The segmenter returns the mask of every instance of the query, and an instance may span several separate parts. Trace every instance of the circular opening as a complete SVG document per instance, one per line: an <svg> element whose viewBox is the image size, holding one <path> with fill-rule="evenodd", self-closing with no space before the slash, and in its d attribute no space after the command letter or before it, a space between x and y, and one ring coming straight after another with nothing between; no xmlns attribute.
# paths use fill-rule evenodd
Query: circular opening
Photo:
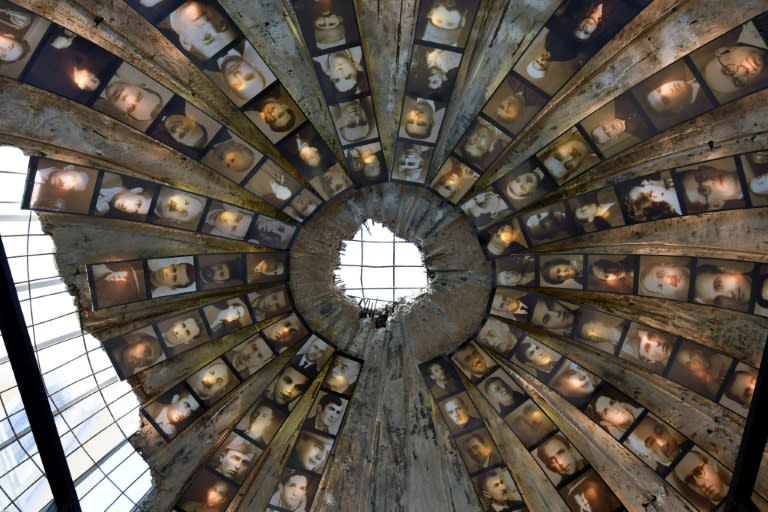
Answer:
<svg viewBox="0 0 768 512"><path fill-rule="evenodd" d="M368 219L361 226L352 240L342 242L340 249L339 265L334 272L335 283L338 287L361 306L363 310L380 311L388 310L393 304L407 302L422 294L428 287L428 278L421 251L416 245L398 237L383 225Z"/></svg>

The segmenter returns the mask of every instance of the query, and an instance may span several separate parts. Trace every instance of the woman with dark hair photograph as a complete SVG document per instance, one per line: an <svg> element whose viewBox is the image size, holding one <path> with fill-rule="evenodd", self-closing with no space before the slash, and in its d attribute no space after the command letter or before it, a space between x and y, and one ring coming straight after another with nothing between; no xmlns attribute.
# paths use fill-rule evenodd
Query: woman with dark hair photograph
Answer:
<svg viewBox="0 0 768 512"><path fill-rule="evenodd" d="M678 216L682 214L679 201L672 180L668 179L645 179L628 189L623 200L627 215L633 222L639 222L662 219Z"/></svg>
<svg viewBox="0 0 768 512"><path fill-rule="evenodd" d="M572 288L581 289L583 286L583 256L579 255L574 255L569 258L563 257L549 258L541 262L540 274L542 282L542 286L550 285L565 288Z"/></svg>

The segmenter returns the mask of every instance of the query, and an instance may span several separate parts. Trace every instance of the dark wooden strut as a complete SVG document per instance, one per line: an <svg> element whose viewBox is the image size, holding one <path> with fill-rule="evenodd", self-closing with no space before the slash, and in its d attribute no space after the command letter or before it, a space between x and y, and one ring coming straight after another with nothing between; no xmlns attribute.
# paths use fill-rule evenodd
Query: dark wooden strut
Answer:
<svg viewBox="0 0 768 512"><path fill-rule="evenodd" d="M2 283L0 294L0 327L10 363L38 450L53 497L53 503L48 507L47 511L76 512L81 511L78 498L50 406L46 390L22 312L8 263L4 246L0 237L0 279Z"/></svg>

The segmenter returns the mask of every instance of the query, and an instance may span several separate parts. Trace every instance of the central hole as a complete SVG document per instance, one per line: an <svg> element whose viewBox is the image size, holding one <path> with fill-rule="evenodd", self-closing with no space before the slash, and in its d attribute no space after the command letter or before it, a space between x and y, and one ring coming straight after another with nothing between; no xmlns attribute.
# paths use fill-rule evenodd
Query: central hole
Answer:
<svg viewBox="0 0 768 512"><path fill-rule="evenodd" d="M340 255L340 266L334 271L335 280L340 289L367 308L382 309L393 303L409 301L424 292L428 284L427 274L420 249L416 245L397 237L386 227L369 219L364 222L351 241L344 241Z"/></svg>

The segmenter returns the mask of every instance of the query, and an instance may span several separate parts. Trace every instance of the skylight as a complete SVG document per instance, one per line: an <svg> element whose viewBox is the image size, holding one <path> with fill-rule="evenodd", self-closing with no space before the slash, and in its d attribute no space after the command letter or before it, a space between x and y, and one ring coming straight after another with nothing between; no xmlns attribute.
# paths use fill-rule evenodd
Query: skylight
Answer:
<svg viewBox="0 0 768 512"><path fill-rule="evenodd" d="M363 223L351 241L345 241L340 256L340 265L335 271L335 279L338 285L347 295L370 308L382 308L388 304L412 299L424 292L428 283L427 275L420 249L414 244L397 237L386 227L369 219Z"/></svg>

